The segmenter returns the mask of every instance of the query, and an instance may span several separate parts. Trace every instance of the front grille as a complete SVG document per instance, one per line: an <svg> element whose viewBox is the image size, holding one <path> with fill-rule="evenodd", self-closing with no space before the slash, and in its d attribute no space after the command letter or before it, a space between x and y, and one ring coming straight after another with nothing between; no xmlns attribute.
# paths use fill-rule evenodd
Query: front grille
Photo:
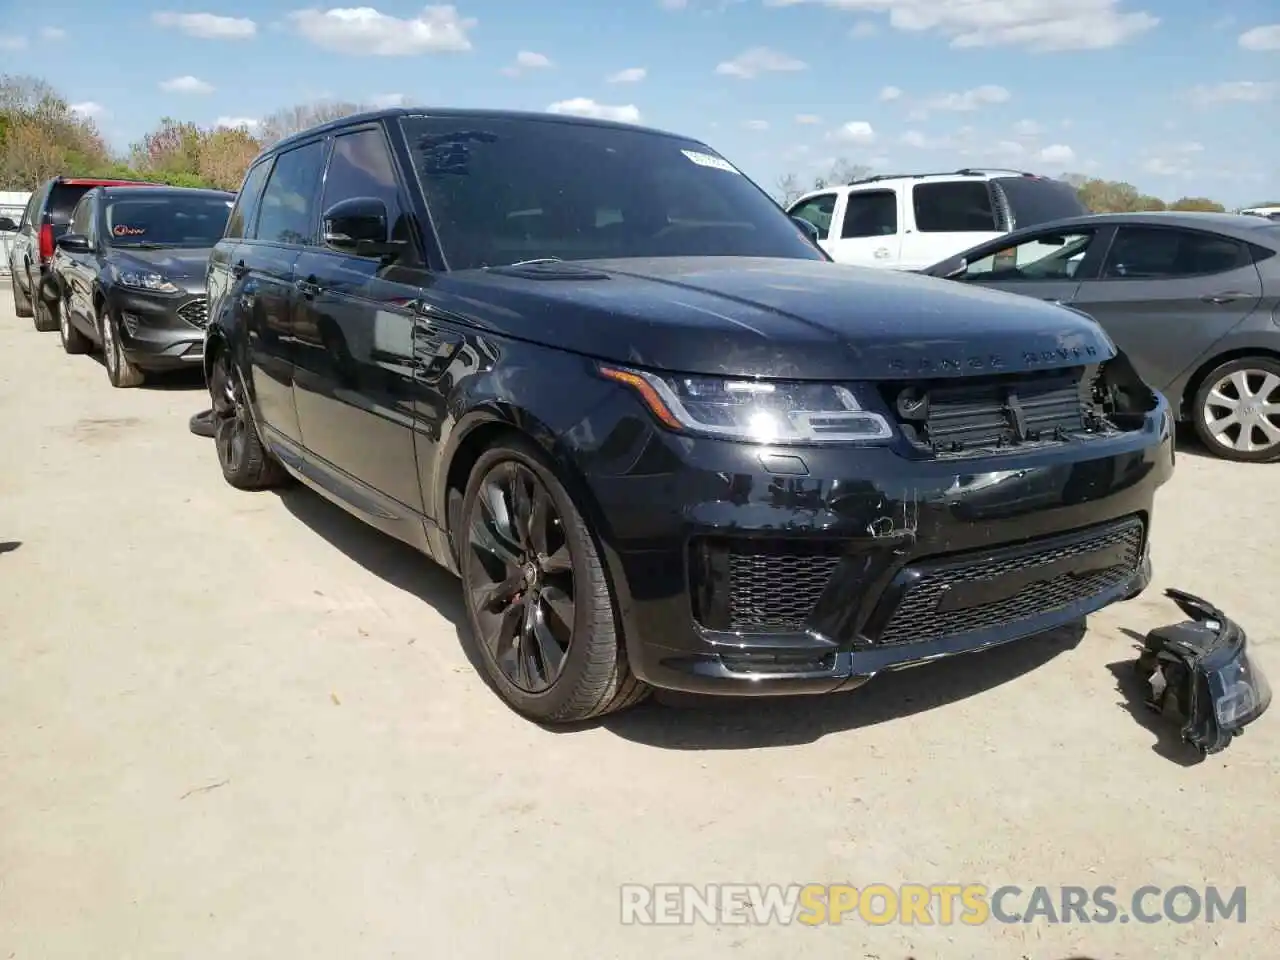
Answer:
<svg viewBox="0 0 1280 960"><path fill-rule="evenodd" d="M908 588L879 637L879 643L890 644L926 641L1029 619L1087 599L1128 581L1141 565L1146 530L1142 519L1133 517L1114 524L1078 532L1075 536L1059 537L1007 551L961 556L919 570L919 579ZM1003 580L1007 588L1018 581L1023 587L998 599L957 609L942 609L948 594L974 588L999 595ZM1088 563L1067 564L1085 572L1051 571L1058 563L1091 558L1096 562L1090 569ZM1046 573L1043 579L1036 577L1038 569Z"/></svg>
<svg viewBox="0 0 1280 960"><path fill-rule="evenodd" d="M207 324L208 319L207 310L207 300L203 297L185 304L177 310L177 314L182 319L195 327L204 328Z"/></svg>
<svg viewBox="0 0 1280 960"><path fill-rule="evenodd" d="M911 442L941 456L971 453L1019 444L1061 440L1085 428L1086 405L1082 388L1082 368L1050 374L952 380L892 387L885 399L898 416L900 427Z"/></svg>
<svg viewBox="0 0 1280 960"><path fill-rule="evenodd" d="M804 544L788 542L741 540L728 545L727 561L728 583L728 626L731 630L751 632L800 632L839 563L838 546L829 544Z"/></svg>

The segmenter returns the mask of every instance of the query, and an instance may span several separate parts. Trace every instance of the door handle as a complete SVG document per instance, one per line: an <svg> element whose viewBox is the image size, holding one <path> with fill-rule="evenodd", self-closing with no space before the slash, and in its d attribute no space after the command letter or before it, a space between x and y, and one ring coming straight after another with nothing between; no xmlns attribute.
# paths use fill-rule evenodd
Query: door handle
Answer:
<svg viewBox="0 0 1280 960"><path fill-rule="evenodd" d="M249 270L246 264L241 260L234 264L230 269L232 277L236 279L240 279L247 275Z"/></svg>
<svg viewBox="0 0 1280 960"><path fill-rule="evenodd" d="M321 288L311 277L305 280L296 280L294 285L298 292L308 299L312 298L320 292Z"/></svg>
<svg viewBox="0 0 1280 960"><path fill-rule="evenodd" d="M1250 297L1251 295L1247 293L1235 291L1229 291L1202 297L1202 301L1217 304L1219 305Z"/></svg>

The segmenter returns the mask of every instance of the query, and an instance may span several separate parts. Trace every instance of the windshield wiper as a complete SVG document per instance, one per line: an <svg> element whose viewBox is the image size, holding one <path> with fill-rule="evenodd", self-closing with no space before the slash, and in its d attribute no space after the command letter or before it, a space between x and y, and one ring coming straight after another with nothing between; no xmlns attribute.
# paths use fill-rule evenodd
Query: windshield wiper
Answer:
<svg viewBox="0 0 1280 960"><path fill-rule="evenodd" d="M147 241L140 241L126 244L117 244L116 246L121 249L160 249L168 245L162 243Z"/></svg>

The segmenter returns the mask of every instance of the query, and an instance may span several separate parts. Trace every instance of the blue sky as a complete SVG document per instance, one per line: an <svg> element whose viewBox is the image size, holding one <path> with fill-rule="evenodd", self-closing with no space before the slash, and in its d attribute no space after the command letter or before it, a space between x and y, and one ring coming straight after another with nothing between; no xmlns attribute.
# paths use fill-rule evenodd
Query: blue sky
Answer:
<svg viewBox="0 0 1280 960"><path fill-rule="evenodd" d="M412 0L339 0L352 6L306 6L306 0L165 0L111 4L95 0L0 1L0 71L42 75L97 122L112 143L123 148L166 114L200 122L251 121L290 104L321 98L597 113L702 137L769 189L788 170L807 182L838 157L882 170L943 170L984 163L1055 174L1069 171L1126 180L1158 196L1208 195L1232 205L1280 198L1280 4L1272 0L930 0L564 0L550 4L462 0L455 6L425 6Z"/></svg>

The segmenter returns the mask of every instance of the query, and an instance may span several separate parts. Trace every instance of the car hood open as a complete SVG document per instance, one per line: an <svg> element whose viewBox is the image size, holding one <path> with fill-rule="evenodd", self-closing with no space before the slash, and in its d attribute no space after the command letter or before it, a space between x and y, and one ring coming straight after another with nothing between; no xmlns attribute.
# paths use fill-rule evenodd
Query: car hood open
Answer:
<svg viewBox="0 0 1280 960"><path fill-rule="evenodd" d="M1096 322L1074 310L1013 295L905 273L806 260L703 257L579 261L448 273L434 288L431 301L490 330L620 364L692 374L810 379L890 379L1006 373L1101 362L1115 355L1115 347Z"/></svg>

